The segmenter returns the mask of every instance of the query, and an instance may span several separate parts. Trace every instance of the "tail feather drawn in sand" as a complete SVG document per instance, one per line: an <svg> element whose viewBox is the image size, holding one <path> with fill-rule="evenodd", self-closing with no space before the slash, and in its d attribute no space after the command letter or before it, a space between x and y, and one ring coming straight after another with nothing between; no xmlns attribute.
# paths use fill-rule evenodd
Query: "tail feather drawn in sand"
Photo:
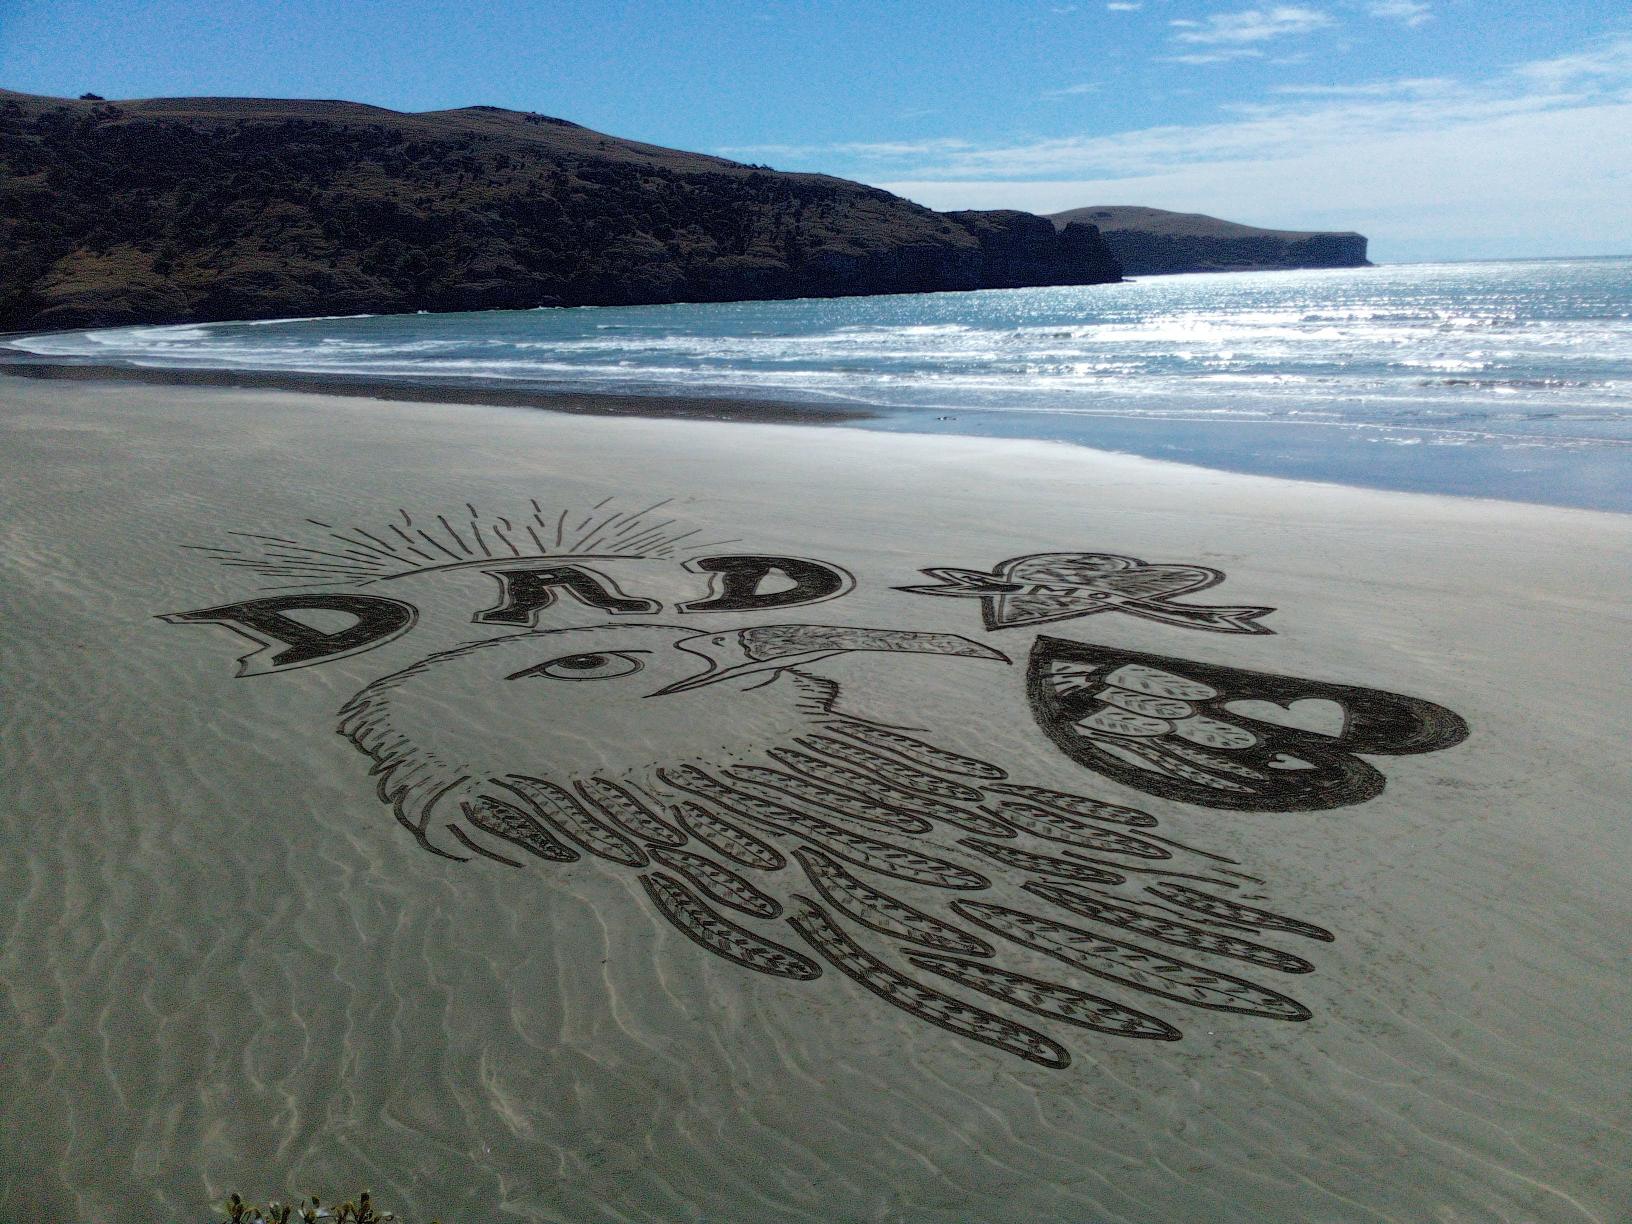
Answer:
<svg viewBox="0 0 1632 1224"><path fill-rule="evenodd" d="M1178 1027L1130 1002L1171 1003L1279 1020L1307 1020L1309 1009L1277 988L1276 975L1308 974L1313 964L1270 939L1332 940L1326 929L1230 898L1256 880L1230 860L1153 833L1158 821L1145 812L1011 779L1004 768L838 709L839 686L804 669L846 651L1002 661L1000 653L954 634L782 624L711 633L662 624L616 624L515 634L441 652L368 686L343 709L340 730L373 759L380 796L427 849L451 856L564 864L587 858L636 874L655 910L695 944L748 970L805 983L833 970L925 1022L1053 1068L1071 1061L1057 1037L948 992L958 988L1064 1025L1137 1039L1178 1040ZM448 693L473 694L489 717L539 730L529 759L515 759L480 727L447 718ZM614 746L570 734L582 723L616 728ZM643 758L639 769L608 765L627 755ZM661 705L673 712L650 728Z"/></svg>

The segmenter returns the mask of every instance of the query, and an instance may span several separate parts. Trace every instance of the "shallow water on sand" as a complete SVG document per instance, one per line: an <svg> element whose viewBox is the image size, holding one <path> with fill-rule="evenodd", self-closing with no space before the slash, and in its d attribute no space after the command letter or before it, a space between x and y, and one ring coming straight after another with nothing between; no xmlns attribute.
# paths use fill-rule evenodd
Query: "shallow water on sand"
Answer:
<svg viewBox="0 0 1632 1224"><path fill-rule="evenodd" d="M115 329L17 340L24 351L51 358L162 367L321 372L659 395L715 395L869 404L885 409L877 428L1054 439L1225 469L1373 486L1629 511L1632 507L1632 258L1387 266L1381 268L1157 277L1119 285L823 300L377 317Z"/></svg>
<svg viewBox="0 0 1632 1224"><path fill-rule="evenodd" d="M364 1184L412 1220L641 1221L1617 1221L1632 1194L1625 1056L1628 830L1626 620L1632 529L1625 518L1258 482L1052 446L768 427L570 418L527 411L13 380L0 384L0 655L5 701L0 723L0 1218L25 1221L202 1219L212 1197ZM1071 765L1037 731L1016 668L991 659L877 654L812 664L856 709L1005 764L1014 776L1160 812L1163 834L1242 861L1274 908L1331 929L1335 942L1295 947L1317 965L1285 986L1314 1012L1304 1024L1189 1008L1094 983L1183 1027L1179 1043L1069 1033L1072 1066L1054 1071L922 1023L831 971L818 982L777 980L710 957L656 917L633 872L589 860L516 869L427 855L378 800L364 757L336 731L338 710L363 686L449 645L507 631L471 624L496 589L477 564L389 580L419 620L380 649L275 675L232 675L250 644L219 627L154 619L258 595L277 578L220 560L246 556L245 531L294 542L330 523L387 528L399 513L527 517L533 499L552 509L648 505L735 548L836 561L856 588L828 602L752 618L965 634L1022 661L1036 629L983 630L972 601L905 594L925 566L978 566L1053 548L1095 549L1225 570L1216 603L1274 606L1273 635L1224 636L1114 613L1047 626L1063 638L1418 695L1453 709L1473 727L1466 744L1422 756L1377 758L1389 785L1369 803L1323 812L1225 812L1154 798ZM636 756L654 731L595 719L529 724L521 698L479 699L453 686L431 699L431 722L550 752ZM701 585L672 553L614 570L630 590L672 602ZM545 624L582 624L585 612L563 599ZM727 738L758 735L752 719L721 726Z"/></svg>

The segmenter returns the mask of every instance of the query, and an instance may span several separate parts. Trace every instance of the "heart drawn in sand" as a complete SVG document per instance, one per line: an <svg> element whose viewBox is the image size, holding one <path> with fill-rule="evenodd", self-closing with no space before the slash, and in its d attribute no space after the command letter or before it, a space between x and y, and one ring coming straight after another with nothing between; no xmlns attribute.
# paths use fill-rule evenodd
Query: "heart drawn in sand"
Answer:
<svg viewBox="0 0 1632 1224"><path fill-rule="evenodd" d="M1230 701L1225 704L1225 709L1232 713L1255 721L1335 738L1342 737L1348 719L1342 705L1336 701L1325 698L1301 698L1282 704L1260 699L1243 699Z"/></svg>
<svg viewBox="0 0 1632 1224"><path fill-rule="evenodd" d="M1393 756L1436 751L1462 741L1468 725L1452 711L1420 699L1386 691L1137 652L1041 635L1034 644L1029 666L1028 695L1038 724L1070 759L1121 784L1178 801L1229 810L1274 811L1322 810L1366 801L1382 791L1387 779L1362 754Z"/></svg>

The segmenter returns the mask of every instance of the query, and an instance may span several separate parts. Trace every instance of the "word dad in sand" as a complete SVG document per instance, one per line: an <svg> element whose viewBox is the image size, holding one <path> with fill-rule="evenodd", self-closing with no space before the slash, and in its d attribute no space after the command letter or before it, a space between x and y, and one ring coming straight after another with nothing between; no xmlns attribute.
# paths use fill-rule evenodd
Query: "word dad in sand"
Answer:
<svg viewBox="0 0 1632 1224"><path fill-rule="evenodd" d="M240 676L287 670L358 653L399 637L415 624L418 610L409 602L384 596L321 592L263 597L161 617L173 623L217 623L232 629L263 648L240 659ZM755 554L710 556L688 560L684 568L709 578L706 594L674 604L678 614L758 612L812 604L843 595L855 584L849 573L830 563L799 558ZM564 596L583 607L616 616L646 616L664 611L660 599L626 593L610 575L578 559L568 562L528 563L484 570L500 587L498 603L470 617L478 626L537 627L540 614ZM340 614L350 622L328 630L300 617L314 613Z"/></svg>
<svg viewBox="0 0 1632 1224"><path fill-rule="evenodd" d="M1037 773L1021 736L990 737L983 724L1017 698L1008 656L978 640L916 626L703 620L806 606L846 595L856 580L835 563L765 553L675 549L672 520L653 538L636 516L545 516L534 502L534 515L420 526L404 512L386 528L331 528L320 543L271 534L205 552L285 586L376 588L278 593L165 617L170 623L219 625L260 644L239 674L277 673L368 650L412 629L420 608L378 588L421 573L457 587L456 609L486 636L429 652L366 684L340 708L337 730L368 760L376 794L423 849L454 862L520 872L611 871L635 880L645 910L715 957L859 1009L869 996L951 1034L1050 1069L1070 1064L1069 1033L1177 1042L1185 1008L1236 1015L1244 1023L1305 1021L1312 1013L1288 988L1315 968L1308 951L1335 938L1322 924L1281 913L1240 859L1191 843L1222 817L1173 807L1162 814ZM1041 733L1062 752L1052 772L1095 775L1163 799L1228 809L1309 810L1368 800L1382 788L1382 774L1353 754L1423 753L1455 744L1467 729L1448 709L1394 694L1040 637L1033 641L1026 693ZM1114 595L1121 610L1147 615L1173 593L1223 575L1082 552L1044 576L999 566L999 580ZM824 664L866 654L878 708L844 690ZM469 612L476 572L498 585L492 601ZM958 668L958 701L935 701L948 668ZM1247 626L1270 609L1214 609ZM1183 839L1161 821L1189 822Z"/></svg>

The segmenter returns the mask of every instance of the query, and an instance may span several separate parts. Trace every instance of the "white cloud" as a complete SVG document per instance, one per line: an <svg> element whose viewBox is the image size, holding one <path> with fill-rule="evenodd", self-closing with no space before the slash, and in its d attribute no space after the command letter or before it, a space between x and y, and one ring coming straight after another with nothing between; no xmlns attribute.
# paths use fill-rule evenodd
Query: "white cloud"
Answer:
<svg viewBox="0 0 1632 1224"><path fill-rule="evenodd" d="M913 141L846 142L820 146L777 144L766 144L718 147L714 150L719 156L732 157L762 156L801 159L834 155L870 160L886 160L956 154L976 147L970 142L954 138L933 138Z"/></svg>
<svg viewBox="0 0 1632 1224"><path fill-rule="evenodd" d="M1495 116L1445 128L1355 136L1343 145L1283 149L1279 154L1249 159L1218 158L1153 165L1144 173L1097 175L1035 181L928 181L869 179L877 185L936 209L1009 208L1044 213L1097 204L1138 204L1218 216L1271 228L1360 231L1371 239L1370 257L1382 261L1538 255L1626 254L1632 243L1632 102Z"/></svg>
<svg viewBox="0 0 1632 1224"><path fill-rule="evenodd" d="M1106 5L1107 10L1113 12L1132 12L1139 11L1142 7L1142 3L1128 0L1111 0Z"/></svg>
<svg viewBox="0 0 1632 1224"><path fill-rule="evenodd" d="M1433 19L1429 4L1417 0L1377 0L1367 5L1367 14L1376 18L1398 21L1410 28L1418 27Z"/></svg>
<svg viewBox="0 0 1632 1224"><path fill-rule="evenodd" d="M1357 229L1371 236L1380 259L1492 254L1610 253L1632 249L1632 36L1598 42L1577 53L1519 65L1482 81L1432 77L1343 84L1289 84L1273 88L1261 102L1234 106L1213 122L980 145L967 141L885 142L800 152L806 158L856 157L857 164L839 169L935 207L1011 207L1047 212L1096 203L1136 203L1216 214L1274 227Z"/></svg>
<svg viewBox="0 0 1632 1224"><path fill-rule="evenodd" d="M1053 137L1014 143L981 145L949 137L922 141L852 143L815 148L764 147L726 152L795 152L806 155L824 153L876 159L914 169L917 178L959 180L1077 175L1143 175L1190 163L1280 158L1308 149L1341 149L1358 141L1399 137L1491 123L1512 115L1574 110L1632 99L1632 36L1575 55L1523 65L1494 79L1469 83L1446 78L1411 78L1345 85L1289 84L1273 88L1266 101L1230 106L1227 118L1204 124L1159 126L1116 133Z"/></svg>
<svg viewBox="0 0 1632 1224"><path fill-rule="evenodd" d="M1427 97L1384 97L1365 102L1349 97L1305 99L1293 97L1279 102L1236 105L1229 119L1202 125L1169 125L1110 135L1058 137L1017 144L983 147L953 142L883 143L836 146L838 152L915 160L932 145L942 154L932 164L918 163L941 177L1005 177L1050 176L1065 173L1147 174L1194 162L1275 158L1309 148L1338 149L1375 138L1394 138L1498 120L1511 115L1557 110L1560 99L1550 96L1486 96L1459 91Z"/></svg>
<svg viewBox="0 0 1632 1224"><path fill-rule="evenodd" d="M1204 45L1235 45L1266 41L1287 36L1305 34L1333 24L1331 17L1318 10L1295 6L1277 6L1272 8L1243 10L1237 12L1212 15L1203 20L1175 19L1169 23L1177 31L1173 37L1181 43Z"/></svg>
<svg viewBox="0 0 1632 1224"><path fill-rule="evenodd" d="M861 157L915 157L933 153L943 153L954 154L971 148L970 142L953 138L934 138L916 141L876 142L853 142L835 147L844 152Z"/></svg>
<svg viewBox="0 0 1632 1224"><path fill-rule="evenodd" d="M1263 59L1263 52L1255 49L1235 47L1237 48L1220 48L1212 51L1191 53L1162 57L1158 57L1160 62L1190 65L1202 65L1250 59Z"/></svg>
<svg viewBox="0 0 1632 1224"><path fill-rule="evenodd" d="M1348 97L1427 96L1453 92L1457 86L1450 78L1410 78L1381 82L1331 85L1325 84L1287 84L1270 87L1272 94L1308 97Z"/></svg>
<svg viewBox="0 0 1632 1224"><path fill-rule="evenodd" d="M1514 70L1520 77L1544 86L1558 87L1585 82L1620 81L1623 85L1632 84L1632 36L1612 39L1579 53L1517 65Z"/></svg>
<svg viewBox="0 0 1632 1224"><path fill-rule="evenodd" d="M1102 83L1081 83L1055 89L1044 91L1041 96L1045 99L1057 99L1066 97L1087 95L1100 91L1103 87Z"/></svg>

